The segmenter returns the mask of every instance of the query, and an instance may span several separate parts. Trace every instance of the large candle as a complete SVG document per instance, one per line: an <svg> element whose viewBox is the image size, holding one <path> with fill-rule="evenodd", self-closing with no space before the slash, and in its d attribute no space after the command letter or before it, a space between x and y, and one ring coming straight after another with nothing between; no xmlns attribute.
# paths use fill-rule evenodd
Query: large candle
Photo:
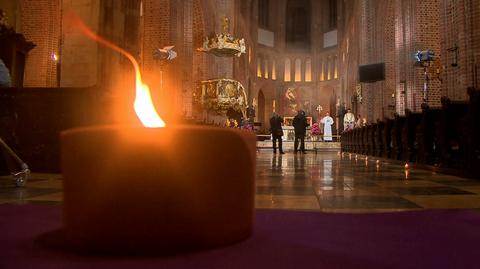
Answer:
<svg viewBox="0 0 480 269"><path fill-rule="evenodd" d="M210 247L228 244L247 238L252 233L254 206L255 149L255 136L247 132L209 127L186 126L159 128L151 128L116 126L103 126L69 130L62 133L62 168L64 179L64 229L67 242L76 247L105 252L128 252L161 251Z"/></svg>
<svg viewBox="0 0 480 269"><path fill-rule="evenodd" d="M75 16L71 15L78 28L87 36L125 55L134 65L136 80L136 94L134 109L143 125L150 128L126 126L103 126L69 130L61 133L62 169L64 180L64 227L66 242L75 247L104 252L159 252L212 247L228 244L247 238L253 232L254 188L256 142L253 134L235 130L193 126L157 128L166 126L152 105L149 88L142 81L139 66L134 57L122 49L95 34Z"/></svg>

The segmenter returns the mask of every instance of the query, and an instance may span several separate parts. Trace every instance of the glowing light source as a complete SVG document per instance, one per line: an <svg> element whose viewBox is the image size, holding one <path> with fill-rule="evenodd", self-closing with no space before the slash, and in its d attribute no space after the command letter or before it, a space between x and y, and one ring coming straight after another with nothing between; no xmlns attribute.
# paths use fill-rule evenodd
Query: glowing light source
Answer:
<svg viewBox="0 0 480 269"><path fill-rule="evenodd" d="M96 34L82 22L78 16L71 14L71 18L76 26L88 37L98 42L103 45L116 51L128 58L134 67L136 82L136 95L134 103L134 109L139 119L145 127L155 128L166 127L165 123L158 114L154 106L152 101L149 86L143 83L140 71L140 68L135 58L126 51L102 37Z"/></svg>
<svg viewBox="0 0 480 269"><path fill-rule="evenodd" d="M134 103L134 108L137 116L145 127L156 128L165 127L166 125L165 123L158 114L152 102L150 92L148 85L144 84L142 81L140 72L136 71L136 97Z"/></svg>
<svg viewBox="0 0 480 269"><path fill-rule="evenodd" d="M56 62L60 61L59 60L59 59L58 55L54 52L52 52L51 57L52 60Z"/></svg>
<svg viewBox="0 0 480 269"><path fill-rule="evenodd" d="M291 63L290 59L286 58L288 59L285 59L284 76L284 81L286 82L290 82L291 80Z"/></svg>

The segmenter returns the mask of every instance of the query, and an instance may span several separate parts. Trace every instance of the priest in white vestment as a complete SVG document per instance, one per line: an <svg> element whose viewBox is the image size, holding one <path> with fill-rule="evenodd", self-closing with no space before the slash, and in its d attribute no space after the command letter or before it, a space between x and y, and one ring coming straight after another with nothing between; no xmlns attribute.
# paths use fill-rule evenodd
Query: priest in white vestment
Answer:
<svg viewBox="0 0 480 269"><path fill-rule="evenodd" d="M353 113L352 114L351 109L347 109L347 113L344 116L344 131L352 130L354 128L355 122L355 117Z"/></svg>
<svg viewBox="0 0 480 269"><path fill-rule="evenodd" d="M329 113L326 113L326 116L322 118L320 122L323 124L324 132L324 141L332 141L332 126L334 123L334 121L332 117L330 117Z"/></svg>

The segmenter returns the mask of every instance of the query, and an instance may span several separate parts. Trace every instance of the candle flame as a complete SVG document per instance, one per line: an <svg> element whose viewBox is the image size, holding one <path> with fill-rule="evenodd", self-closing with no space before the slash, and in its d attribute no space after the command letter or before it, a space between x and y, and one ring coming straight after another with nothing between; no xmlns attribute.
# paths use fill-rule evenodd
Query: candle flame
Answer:
<svg viewBox="0 0 480 269"><path fill-rule="evenodd" d="M140 120L145 127L156 128L165 127L166 125L165 123L158 114L152 102L150 92L148 85L144 84L141 79L141 73L136 71L136 95L134 103L134 108L137 115Z"/></svg>
<svg viewBox="0 0 480 269"><path fill-rule="evenodd" d="M96 41L103 45L116 51L128 58L134 67L136 82L136 95L134 103L134 109L137 115L137 116L145 127L154 128L166 127L165 123L158 114L154 106L152 101L149 86L143 83L139 66L135 58L131 54L104 38L95 33L87 26L83 22L78 16L72 14L70 18L73 20L75 26L79 28L82 32L84 34L91 39Z"/></svg>

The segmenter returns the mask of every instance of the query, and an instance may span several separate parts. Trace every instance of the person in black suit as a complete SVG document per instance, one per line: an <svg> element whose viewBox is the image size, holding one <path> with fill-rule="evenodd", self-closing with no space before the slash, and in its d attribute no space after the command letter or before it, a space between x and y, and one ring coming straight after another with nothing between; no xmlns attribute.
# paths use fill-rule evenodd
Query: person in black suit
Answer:
<svg viewBox="0 0 480 269"><path fill-rule="evenodd" d="M294 153L297 153L298 149L298 145L300 141L300 151L305 154L306 154L305 148L305 144L304 142L306 134L306 129L308 126L307 119L303 110L299 110L297 114L294 118L292 124L294 128L295 135L294 148Z"/></svg>
<svg viewBox="0 0 480 269"><path fill-rule="evenodd" d="M276 143L278 139L278 146L280 154L284 154L282 147L282 140L283 132L282 128L283 118L278 115L277 113L273 113L273 115L270 120L270 130L272 135L273 147L273 153L276 154L276 148L277 150Z"/></svg>

